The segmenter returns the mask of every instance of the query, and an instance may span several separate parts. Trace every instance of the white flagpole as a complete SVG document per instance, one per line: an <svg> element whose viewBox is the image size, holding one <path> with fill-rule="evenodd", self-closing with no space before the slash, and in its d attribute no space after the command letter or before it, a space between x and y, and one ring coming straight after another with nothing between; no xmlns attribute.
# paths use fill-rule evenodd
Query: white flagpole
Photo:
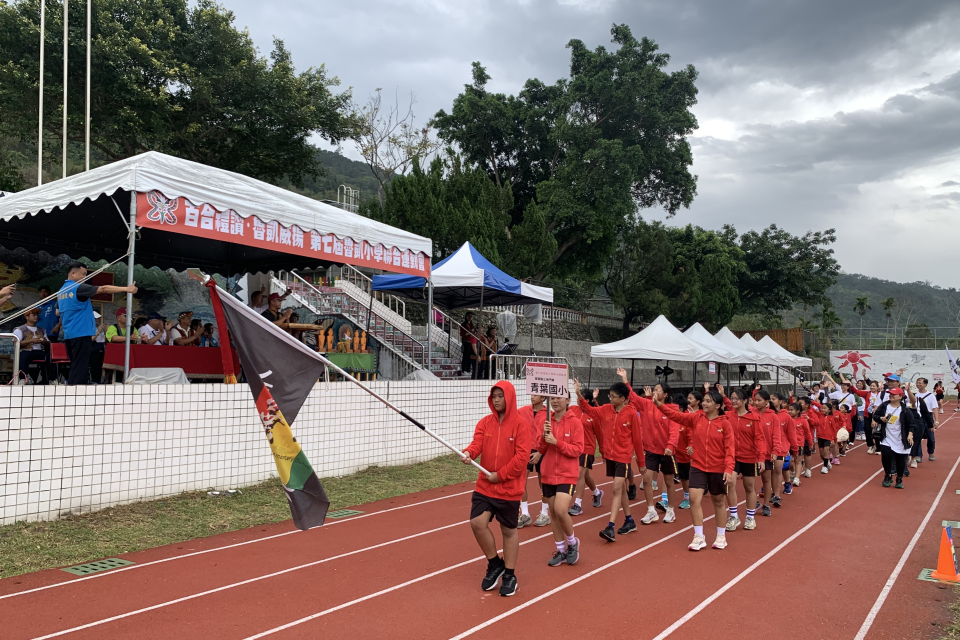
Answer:
<svg viewBox="0 0 960 640"><path fill-rule="evenodd" d="M38 144L38 152L37 185L42 186L42 151L43 129L43 111L44 103L43 98L44 76L45 38L45 6L46 0L40 0L40 40L39 103Z"/></svg>
<svg viewBox="0 0 960 640"><path fill-rule="evenodd" d="M69 0L64 0L63 11L63 26L64 30L63 37L63 114L62 135L63 139L62 148L62 177L67 178L67 128L68 106L67 102L68 92L68 8Z"/></svg>
<svg viewBox="0 0 960 640"><path fill-rule="evenodd" d="M86 91L85 102L85 171L89 171L90 167L90 104L91 82L91 26L92 0L87 0L87 8L86 43L87 47L86 52L86 80L85 87Z"/></svg>

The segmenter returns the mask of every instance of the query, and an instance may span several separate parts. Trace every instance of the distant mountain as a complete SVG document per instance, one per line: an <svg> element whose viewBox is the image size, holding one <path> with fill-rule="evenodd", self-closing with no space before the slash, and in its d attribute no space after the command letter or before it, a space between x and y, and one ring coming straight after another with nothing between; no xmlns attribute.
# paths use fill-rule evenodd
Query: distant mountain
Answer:
<svg viewBox="0 0 960 640"><path fill-rule="evenodd" d="M366 163L353 160L333 151L318 149L316 153L318 160L323 164L326 174L316 179L306 179L303 189L293 187L287 183L280 184L286 188L319 200L337 200L337 193L339 185L344 185L353 189L359 189L361 200L368 200L375 197L379 185Z"/></svg>

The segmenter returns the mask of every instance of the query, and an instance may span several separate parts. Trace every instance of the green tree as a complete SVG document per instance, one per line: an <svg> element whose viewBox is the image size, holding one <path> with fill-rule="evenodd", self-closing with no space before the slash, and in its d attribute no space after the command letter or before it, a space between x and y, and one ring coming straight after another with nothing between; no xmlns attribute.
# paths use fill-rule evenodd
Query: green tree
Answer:
<svg viewBox="0 0 960 640"><path fill-rule="evenodd" d="M890 321L892 317L894 308L896 307L897 303L896 299L892 297L888 297L881 302L882 306L887 322L887 331L889 332ZM886 338L885 336L884 344L884 348L886 348Z"/></svg>
<svg viewBox="0 0 960 640"><path fill-rule="evenodd" d="M698 125L690 109L696 102L696 70L691 66L669 73L664 70L669 60L651 39L636 40L627 25L614 25L611 31L617 50L609 51L602 46L590 51L580 40L570 40L570 77L551 86L532 78L516 97L492 93L486 88L490 77L480 63L473 64L473 82L455 99L451 112L439 111L432 122L442 140L457 145L469 162L483 168L496 184L513 188L514 205L510 212L510 241L505 263L513 274L541 281L547 276L599 275L617 244L617 231L635 215L638 208L661 206L671 215L690 204L696 192L696 177L689 172L692 156L687 137Z"/></svg>
<svg viewBox="0 0 960 640"><path fill-rule="evenodd" d="M318 175L321 170L309 138L314 135L336 143L351 136L360 121L349 113L350 92L334 93L339 80L329 75L323 65L297 74L289 53L278 39L268 60L260 56L247 32L235 29L232 13L209 0L189 4L184 0L103 0L94 3L91 96L91 143L106 163L152 149L276 183L285 178L300 187L304 177ZM0 7L0 134L34 142L37 129L39 0L21 0ZM47 10L46 41L44 148L59 158L62 117L62 5L52 4ZM82 143L85 31L82 19L70 24L70 48L68 140ZM86 5L79 0L69 2L72 15L83 16Z"/></svg>
<svg viewBox="0 0 960 640"><path fill-rule="evenodd" d="M857 297L853 309L860 317L860 340L859 338L860 347L862 348L863 317L867 311L873 309L868 303L868 299L867 295L862 297Z"/></svg>
<svg viewBox="0 0 960 640"><path fill-rule="evenodd" d="M741 273L738 287L743 305L743 312L777 316L799 304L818 305L826 304L826 289L836 282L840 267L830 246L836 239L834 230L808 232L802 236L795 236L774 224L760 232L750 231L739 237L738 243L745 255L747 269ZM736 230L730 225L724 227L724 232L729 241L736 241Z"/></svg>

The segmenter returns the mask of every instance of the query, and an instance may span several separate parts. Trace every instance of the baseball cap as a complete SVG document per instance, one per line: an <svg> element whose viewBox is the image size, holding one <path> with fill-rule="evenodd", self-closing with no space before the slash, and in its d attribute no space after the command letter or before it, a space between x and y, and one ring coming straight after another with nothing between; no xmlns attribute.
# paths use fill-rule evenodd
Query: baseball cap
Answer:
<svg viewBox="0 0 960 640"><path fill-rule="evenodd" d="M157 320L165 320L166 318L160 314L156 312L153 312L148 315L148 321L156 319Z"/></svg>
<svg viewBox="0 0 960 640"><path fill-rule="evenodd" d="M891 373L889 374L885 374L885 380L900 381L900 377L895 374Z"/></svg>
<svg viewBox="0 0 960 640"><path fill-rule="evenodd" d="M121 307L116 310L115 315L118 317L122 315L126 315L127 311L127 307Z"/></svg>
<svg viewBox="0 0 960 640"><path fill-rule="evenodd" d="M280 299L282 297L280 294L276 293L271 293L268 298L268 302L276 299Z"/></svg>
<svg viewBox="0 0 960 640"><path fill-rule="evenodd" d="M895 388L888 391L888 394L893 395L904 395L904 390L900 388Z"/></svg>

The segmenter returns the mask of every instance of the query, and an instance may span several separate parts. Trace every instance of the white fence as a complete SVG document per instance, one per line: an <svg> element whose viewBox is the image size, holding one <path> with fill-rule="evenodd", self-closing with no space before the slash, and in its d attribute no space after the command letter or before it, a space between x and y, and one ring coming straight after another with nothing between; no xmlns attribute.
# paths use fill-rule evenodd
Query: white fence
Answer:
<svg viewBox="0 0 960 640"><path fill-rule="evenodd" d="M168 496L186 491L240 487L265 480L276 473L248 385L212 385L101 386L0 386L0 524L51 519L70 513L88 512L124 503ZM319 477L343 476L374 465L385 466L415 463L447 454L448 450L350 383L317 384L292 427ZM428 382L373 382L370 386L459 448L467 446L477 421L488 412L487 399L490 381ZM529 402L521 385L517 388L519 404Z"/></svg>

